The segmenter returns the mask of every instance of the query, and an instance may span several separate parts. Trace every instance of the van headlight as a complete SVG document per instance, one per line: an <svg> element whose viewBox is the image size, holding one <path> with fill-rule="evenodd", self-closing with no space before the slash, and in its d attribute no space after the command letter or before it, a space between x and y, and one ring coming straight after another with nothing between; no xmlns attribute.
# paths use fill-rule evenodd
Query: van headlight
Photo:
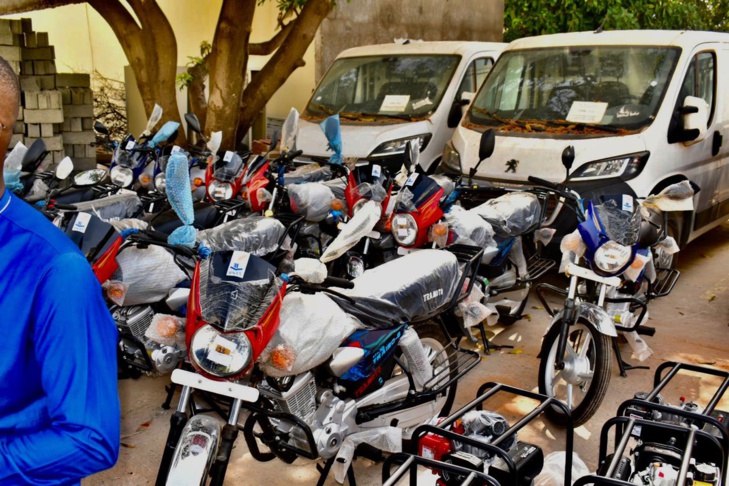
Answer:
<svg viewBox="0 0 729 486"><path fill-rule="evenodd" d="M237 375L244 371L251 361L252 355L252 345L244 332L239 332L223 334L210 325L205 325L196 331L191 340L190 347L190 357L194 366L207 373L216 377L225 378Z"/></svg>
<svg viewBox="0 0 729 486"><path fill-rule="evenodd" d="M377 157L382 157L401 154L404 154L406 146L408 141L417 142L419 145L421 153L427 147L428 143L432 137L432 134L423 134L415 136L391 141L380 144L369 156L368 158Z"/></svg>
<svg viewBox="0 0 729 486"><path fill-rule="evenodd" d="M604 272L611 274L615 274L627 265L631 260L632 252L631 248L619 244L613 241L609 241L596 249L594 256L594 261L598 268Z"/></svg>
<svg viewBox="0 0 729 486"><path fill-rule="evenodd" d="M221 182L216 180L212 180L209 185L208 190L210 196L214 201L218 201L227 199L231 199L233 196L233 188L232 184L225 182Z"/></svg>
<svg viewBox="0 0 729 486"><path fill-rule="evenodd" d="M570 175L570 179L575 180L590 180L620 177L624 180L628 180L637 177L643 169L650 154L648 151L591 162L584 164L579 167Z"/></svg>
<svg viewBox="0 0 729 486"><path fill-rule="evenodd" d="M392 233L397 243L403 246L409 246L415 243L418 231L418 227L417 223L412 215L406 213L394 216L392 224Z"/></svg>
<svg viewBox="0 0 729 486"><path fill-rule="evenodd" d="M129 187L132 184L134 177L132 170L128 168L116 166L111 170L110 175L111 181L116 185L123 188Z"/></svg>
<svg viewBox="0 0 729 486"><path fill-rule="evenodd" d="M164 194L166 191L166 174L164 173L159 173L155 178L154 183L155 185L155 189L159 192Z"/></svg>
<svg viewBox="0 0 729 486"><path fill-rule="evenodd" d="M452 141L448 141L445 146L441 161L441 165L446 168L450 171L457 174L461 174L462 173L460 156L453 144Z"/></svg>

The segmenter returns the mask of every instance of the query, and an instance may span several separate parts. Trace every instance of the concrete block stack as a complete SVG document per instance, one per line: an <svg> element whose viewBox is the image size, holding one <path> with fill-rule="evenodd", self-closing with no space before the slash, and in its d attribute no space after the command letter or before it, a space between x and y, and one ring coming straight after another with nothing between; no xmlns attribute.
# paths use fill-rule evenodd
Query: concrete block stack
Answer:
<svg viewBox="0 0 729 486"><path fill-rule="evenodd" d="M66 155L73 159L75 170L94 169L96 165L93 124L93 96L90 86L89 74L56 73L54 48L49 43L48 33L33 32L31 19L0 19L0 55L7 60L19 75L21 90L21 107L18 121L13 128L12 146L20 140L28 146L39 137L43 139L50 153L46 160L50 166L57 164Z"/></svg>

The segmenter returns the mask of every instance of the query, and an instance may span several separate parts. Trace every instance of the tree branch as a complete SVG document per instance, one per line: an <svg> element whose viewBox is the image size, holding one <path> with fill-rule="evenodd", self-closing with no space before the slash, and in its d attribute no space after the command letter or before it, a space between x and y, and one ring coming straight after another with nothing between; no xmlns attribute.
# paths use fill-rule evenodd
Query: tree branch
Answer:
<svg viewBox="0 0 729 486"><path fill-rule="evenodd" d="M3 0L0 4L0 15L23 13L31 11L53 8L61 6L82 3L86 0Z"/></svg>
<svg viewBox="0 0 729 486"><path fill-rule="evenodd" d="M261 43L255 43L249 44L248 51L249 55L257 55L264 56L272 54L275 50L279 48L285 40L291 30L293 25L293 21L284 25L281 30L277 33L268 41Z"/></svg>

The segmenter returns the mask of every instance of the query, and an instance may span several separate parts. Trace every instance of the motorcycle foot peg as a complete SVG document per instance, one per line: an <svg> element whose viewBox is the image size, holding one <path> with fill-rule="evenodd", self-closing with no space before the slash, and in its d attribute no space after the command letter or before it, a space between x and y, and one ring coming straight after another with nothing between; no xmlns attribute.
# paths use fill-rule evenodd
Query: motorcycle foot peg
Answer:
<svg viewBox="0 0 729 486"><path fill-rule="evenodd" d="M655 336L656 328L647 326L639 326L636 330L637 333L641 335L651 336Z"/></svg>

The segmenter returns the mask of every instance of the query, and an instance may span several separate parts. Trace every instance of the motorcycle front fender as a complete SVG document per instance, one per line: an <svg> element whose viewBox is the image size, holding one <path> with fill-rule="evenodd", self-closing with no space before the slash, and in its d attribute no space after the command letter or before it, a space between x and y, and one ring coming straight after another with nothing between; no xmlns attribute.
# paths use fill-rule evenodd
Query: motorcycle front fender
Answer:
<svg viewBox="0 0 729 486"><path fill-rule="evenodd" d="M585 320L602 334L612 337L617 337L617 332L613 321L604 309L594 304L585 302L580 302L577 306L576 313L578 321L581 318ZM560 310L554 317L547 328L544 335L546 335L555 325L563 320L564 311Z"/></svg>
<svg viewBox="0 0 729 486"><path fill-rule="evenodd" d="M171 485L191 485L195 484L204 485L213 462L217 453L220 440L220 424L216 419L205 415L196 415L189 420L185 426L175 451L166 484Z"/></svg>

